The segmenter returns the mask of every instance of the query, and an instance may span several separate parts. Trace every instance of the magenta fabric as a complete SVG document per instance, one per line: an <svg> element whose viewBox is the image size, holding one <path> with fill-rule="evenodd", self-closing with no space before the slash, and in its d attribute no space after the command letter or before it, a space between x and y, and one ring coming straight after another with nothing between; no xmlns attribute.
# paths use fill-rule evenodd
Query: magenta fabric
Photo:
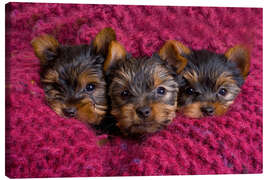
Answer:
<svg viewBox="0 0 270 180"><path fill-rule="evenodd" d="M6 173L8 177L19 178L23 177L104 176L174 175L201 174L261 173L263 169L262 159L262 37L262 9L258 8L182 7L98 5L10 3L6 7ZM164 130L147 136L141 140L135 140L116 136L109 139L107 134L96 134L96 130L77 120L62 118L55 114L46 104L43 91L40 85L39 74L39 60L35 56L30 44L31 39L43 33L49 33L56 37L61 43L70 44L90 43L91 39L104 27L112 27L117 32L117 39L135 56L150 55L158 50L166 40L175 39L192 48L199 49L206 49L220 53L224 53L226 49L240 43L245 44L252 48L251 55L251 71L239 95L225 116L208 118L192 119L185 117L178 113L172 124ZM107 144L98 143L107 139Z"/></svg>

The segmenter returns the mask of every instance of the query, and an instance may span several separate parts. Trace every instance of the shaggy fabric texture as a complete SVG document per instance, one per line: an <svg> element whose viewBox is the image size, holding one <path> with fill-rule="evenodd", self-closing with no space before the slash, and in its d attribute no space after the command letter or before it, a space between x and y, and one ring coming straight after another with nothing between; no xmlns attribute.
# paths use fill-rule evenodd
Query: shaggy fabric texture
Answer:
<svg viewBox="0 0 270 180"><path fill-rule="evenodd" d="M15 178L28 177L119 176L162 175L213 174L244 173L262 173L262 42L262 9L250 8L171 7L149 6L86 5L62 4L9 3L6 7L6 169L6 176ZM245 44L251 47L251 71L239 95L225 116L196 119L187 118L178 113L172 124L162 131L146 136L140 140L124 138L120 136L114 136L109 138L109 134L97 134L95 129L75 119L68 119L57 116L46 104L39 78L40 64L30 44L31 39L43 33L50 33L63 44L75 44L90 43L94 36L104 27L111 27L116 30L118 40L135 56L150 55L158 50L166 40L175 39L194 49L206 49L220 53L224 53L226 49L236 44Z"/></svg>

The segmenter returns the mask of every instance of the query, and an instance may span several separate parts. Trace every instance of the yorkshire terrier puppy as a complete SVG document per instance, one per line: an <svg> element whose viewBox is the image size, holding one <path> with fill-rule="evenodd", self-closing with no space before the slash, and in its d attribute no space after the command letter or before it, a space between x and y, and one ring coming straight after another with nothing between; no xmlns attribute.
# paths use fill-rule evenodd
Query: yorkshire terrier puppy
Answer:
<svg viewBox="0 0 270 180"><path fill-rule="evenodd" d="M223 54L219 54L207 51L208 50L193 50L186 47L182 44L174 40L171 40L166 42L159 52L159 56L163 59L168 61L172 65L177 68L182 65L181 62L187 63L187 64L182 72L177 71L179 88L178 99L178 106L180 107L180 111L185 115L189 117L196 118L208 116L218 116L223 115L239 93L242 86L249 72L250 62L250 58L249 51L245 48L238 45L229 49ZM182 61L177 60L182 58Z"/></svg>
<svg viewBox="0 0 270 180"><path fill-rule="evenodd" d="M111 114L116 117L117 125L124 135L141 135L145 133L152 133L169 124L175 116L175 111L177 107L177 103L178 85L176 79L175 81L176 74L168 64L157 56L138 58L134 58L127 54L123 46L119 43L113 40L109 47L108 57L105 59L104 70L108 78L108 92L111 103Z"/></svg>
<svg viewBox="0 0 270 180"><path fill-rule="evenodd" d="M116 39L115 32L110 28L105 28L100 31L90 45L76 45L74 46L62 45L53 37L49 35L42 35L33 39L31 43L33 47L36 56L40 59L41 69L41 81L45 94L48 105L59 115L65 117L74 117L91 124L99 124L106 112L107 107L106 92L106 85L103 73L103 65L110 42Z"/></svg>

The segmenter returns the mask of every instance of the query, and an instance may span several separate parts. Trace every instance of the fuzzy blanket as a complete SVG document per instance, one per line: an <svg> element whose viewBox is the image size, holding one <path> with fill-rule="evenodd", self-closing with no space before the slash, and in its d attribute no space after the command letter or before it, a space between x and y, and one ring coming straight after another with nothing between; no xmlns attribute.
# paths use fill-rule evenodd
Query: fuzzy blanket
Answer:
<svg viewBox="0 0 270 180"><path fill-rule="evenodd" d="M119 176L164 175L251 173L262 173L263 166L262 161L262 9L256 8L231 8L139 6L52 4L18 3L8 3L6 7L6 126L6 175L13 178L30 177ZM118 40L135 56L150 55L158 50L166 40L175 39L194 49L206 49L220 53L224 53L226 49L236 44L246 44L252 47L251 58L251 72L242 88L241 92L225 116L196 119L189 119L178 113L172 124L164 130L147 136L140 140L124 138L120 136L111 137L107 134L97 134L95 129L75 119L62 118L55 114L46 104L43 91L40 85L39 74L39 60L35 57L30 42L32 38L43 33L50 33L63 44L75 44L90 43L94 36L104 27L111 27L116 30Z"/></svg>

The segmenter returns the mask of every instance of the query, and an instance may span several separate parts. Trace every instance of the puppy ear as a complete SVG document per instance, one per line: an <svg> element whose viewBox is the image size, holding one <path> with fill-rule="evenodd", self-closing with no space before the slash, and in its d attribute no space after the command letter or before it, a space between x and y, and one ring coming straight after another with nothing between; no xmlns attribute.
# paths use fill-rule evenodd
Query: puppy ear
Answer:
<svg viewBox="0 0 270 180"><path fill-rule="evenodd" d="M108 27L103 29L98 33L93 41L93 45L95 53L99 53L106 57L108 53L108 48L111 42L116 40L116 36L115 32L112 28Z"/></svg>
<svg viewBox="0 0 270 180"><path fill-rule="evenodd" d="M178 75L183 69L184 69L187 64L187 59L183 56L191 53L191 50L179 42L175 40L168 40L159 51L159 53L158 53L161 58L161 59L165 60L171 65L175 67L176 67Z"/></svg>
<svg viewBox="0 0 270 180"><path fill-rule="evenodd" d="M235 62L237 66L240 70L243 77L246 78L249 72L250 64L250 55L248 49L240 45L237 45L231 48L226 51L225 55L229 61L231 61Z"/></svg>
<svg viewBox="0 0 270 180"><path fill-rule="evenodd" d="M112 41L109 46L108 50L108 54L106 59L104 63L104 71L106 72L114 65L120 60L124 60L126 57L126 51L124 47L118 42L116 41Z"/></svg>
<svg viewBox="0 0 270 180"><path fill-rule="evenodd" d="M43 35L42 35L33 39L31 42L32 47L33 47L35 54L40 60L41 64L45 64L49 61L55 59L57 56L57 50L60 45L57 40L53 37L49 35L45 34Z"/></svg>

